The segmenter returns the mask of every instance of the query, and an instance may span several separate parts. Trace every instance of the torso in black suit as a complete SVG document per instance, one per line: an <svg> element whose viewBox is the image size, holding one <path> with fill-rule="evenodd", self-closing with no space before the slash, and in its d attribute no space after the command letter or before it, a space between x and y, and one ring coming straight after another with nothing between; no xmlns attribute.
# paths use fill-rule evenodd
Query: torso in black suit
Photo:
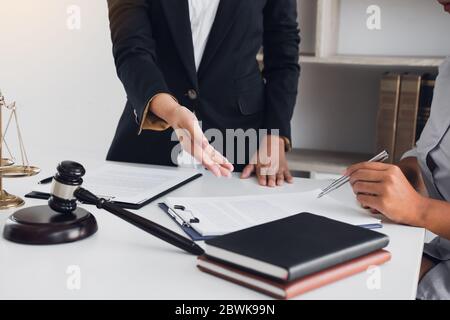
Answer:
<svg viewBox="0 0 450 320"><path fill-rule="evenodd" d="M296 99L299 73L298 57L299 35L295 0L221 0L217 13L198 72L195 67L192 38L187 0L108 0L114 56L118 75L125 88L128 100L107 157L109 160L166 165L172 165L171 154L177 142L172 140L172 130L158 131L145 130L138 134L141 120L149 100L157 93L170 93L183 105L194 111L204 130L215 128L224 133L226 129L279 129L280 135L290 139L290 123ZM264 46L264 70L262 76L255 57L262 45ZM226 148L218 148L226 154Z"/></svg>

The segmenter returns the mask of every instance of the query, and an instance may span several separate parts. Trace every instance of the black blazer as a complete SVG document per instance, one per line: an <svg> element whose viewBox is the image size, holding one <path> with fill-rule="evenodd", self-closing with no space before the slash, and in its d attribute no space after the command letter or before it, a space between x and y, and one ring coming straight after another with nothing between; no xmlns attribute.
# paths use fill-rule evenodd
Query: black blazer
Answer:
<svg viewBox="0 0 450 320"><path fill-rule="evenodd" d="M157 93L170 93L183 105L194 111L201 122L203 130L215 128L224 133L226 129L280 129L280 135L291 139L290 121L296 101L299 73L299 34L296 0L221 0L218 10L198 72L195 68L192 37L187 0L108 0L109 14L114 57L118 75L124 86L128 100L118 125L107 159L111 160L166 165L172 165L171 156L173 147L177 144L170 129L161 132L145 130L138 134L143 114L149 100ZM262 76L255 58L262 45L264 49L264 70ZM212 143L227 156L226 147L222 148Z"/></svg>

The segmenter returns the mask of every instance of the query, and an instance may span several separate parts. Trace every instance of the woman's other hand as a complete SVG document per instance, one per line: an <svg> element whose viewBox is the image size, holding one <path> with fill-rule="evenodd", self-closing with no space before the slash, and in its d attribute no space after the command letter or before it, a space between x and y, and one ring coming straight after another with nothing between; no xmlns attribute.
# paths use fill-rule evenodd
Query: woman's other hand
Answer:
<svg viewBox="0 0 450 320"><path fill-rule="evenodd" d="M269 135L264 137L257 152L252 159L251 164L247 165L244 169L241 176L242 179L247 179L254 173L255 173L259 183L262 186L274 187L278 186L282 186L285 182L289 183L293 183L293 178L289 170L285 152L285 143L283 138L273 135Z"/></svg>

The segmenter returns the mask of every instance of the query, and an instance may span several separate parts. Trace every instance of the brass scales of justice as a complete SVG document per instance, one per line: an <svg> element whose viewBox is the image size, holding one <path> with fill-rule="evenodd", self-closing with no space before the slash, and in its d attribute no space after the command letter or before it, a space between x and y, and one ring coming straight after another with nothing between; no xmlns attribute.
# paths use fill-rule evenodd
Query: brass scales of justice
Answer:
<svg viewBox="0 0 450 320"><path fill-rule="evenodd" d="M3 178L15 178L30 177L39 173L40 169L34 166L29 165L29 163L24 145L19 123L18 121L16 103L14 102L7 104L0 90L0 157L1 161L0 170L0 210L22 206L25 203L23 199L17 196L10 194L3 189ZM16 160L12 153L6 140L6 136L13 121L15 123L20 152L21 162L16 165ZM5 110L10 112L6 126L3 132L3 119L2 117ZM9 154L7 158L3 158L3 149L5 148Z"/></svg>

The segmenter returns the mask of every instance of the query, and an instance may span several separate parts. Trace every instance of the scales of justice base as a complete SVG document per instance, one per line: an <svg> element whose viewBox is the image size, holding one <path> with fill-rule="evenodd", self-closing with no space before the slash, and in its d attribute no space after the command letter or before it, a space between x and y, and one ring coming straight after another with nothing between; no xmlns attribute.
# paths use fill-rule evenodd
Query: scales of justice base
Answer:
<svg viewBox="0 0 450 320"><path fill-rule="evenodd" d="M24 200L17 196L10 194L3 189L4 178L18 178L34 176L40 172L39 168L30 165L27 156L23 141L17 114L16 103L14 102L7 104L0 90L0 157L1 161L0 168L0 210L22 206L24 204ZM6 136L10 127L14 121L16 128L21 160L20 164L16 164L16 159L13 155L6 139ZM4 132L3 129L3 116L5 111L10 113L8 119ZM5 148L8 154L8 157L3 157L3 155Z"/></svg>

